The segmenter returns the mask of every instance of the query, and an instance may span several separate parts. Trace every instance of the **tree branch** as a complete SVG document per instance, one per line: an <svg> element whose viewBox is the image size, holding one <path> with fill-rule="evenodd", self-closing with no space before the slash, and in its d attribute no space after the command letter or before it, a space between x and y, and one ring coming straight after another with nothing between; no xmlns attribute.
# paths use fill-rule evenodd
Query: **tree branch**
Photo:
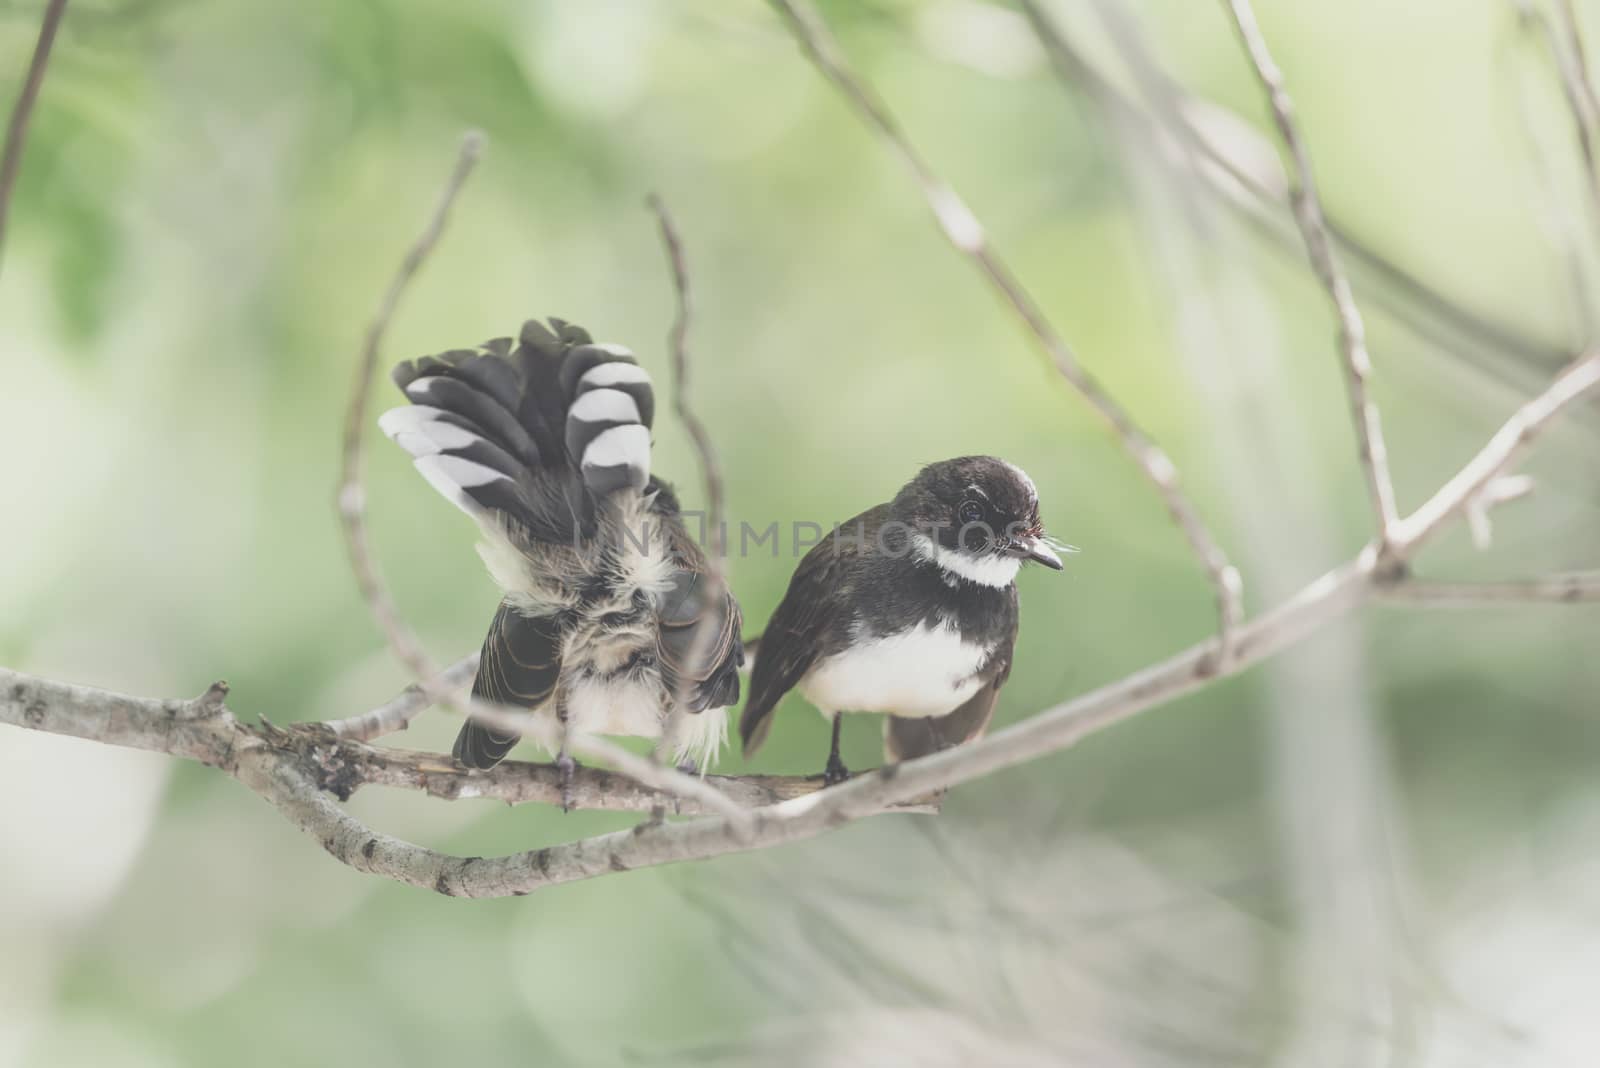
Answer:
<svg viewBox="0 0 1600 1068"><path fill-rule="evenodd" d="M1462 607L1490 602L1571 603L1600 601L1600 570L1551 575L1528 580L1470 583L1452 583L1423 580L1411 580L1384 590L1382 595L1388 600L1435 607Z"/></svg>
<svg viewBox="0 0 1600 1068"><path fill-rule="evenodd" d="M359 741L371 741L399 730L406 730L412 719L435 704L420 684L414 682L392 700L365 713L323 724L335 737ZM458 696L473 683L480 654L474 653L453 663L438 674L437 681L442 688Z"/></svg>
<svg viewBox="0 0 1600 1068"><path fill-rule="evenodd" d="M664 202L657 194L651 194L647 203L657 217L662 243L667 255L676 297L676 314L668 337L671 358L674 408L694 444L702 471L710 530L709 540L713 567L720 578L725 550L722 527L725 509L725 488L717 451L707 428L691 406L688 396L690 369L687 346L687 337L692 315L692 303L687 266L681 239Z"/></svg>
<svg viewBox="0 0 1600 1068"><path fill-rule="evenodd" d="M374 746L336 734L338 722L277 725L263 717L259 727L240 723L226 707L227 686L220 682L197 699L148 699L46 680L0 667L0 723L190 759L236 775L238 754L260 748L273 760L292 764L316 789L344 801L366 785L418 791L443 800L484 799L513 804L561 804L561 770L554 765L507 761L487 771L469 769L445 755ZM663 808L686 816L720 812L720 808L645 787L628 775L582 766L574 772L572 798L576 809L647 813ZM822 789L820 777L767 776L708 776L718 795L750 809L801 797ZM916 812L937 812L934 804L920 799L896 808ZM401 698L420 692L410 688Z"/></svg>
<svg viewBox="0 0 1600 1068"><path fill-rule="evenodd" d="M498 858L454 857L373 832L326 797L368 781L424 789L433 775L438 796L465 796L470 783L482 797L491 789L541 794L540 773L515 765L500 778L449 768L432 755L393 756L307 725L295 730L241 726L227 709L222 683L192 701L143 700L0 670L0 722L187 757L222 769L271 802L337 859L357 869L453 896L488 897L525 894L544 886L638 868L765 848L808 837L988 774L1065 749L1102 728L1231 676L1295 643L1319 625L1353 610L1372 594L1405 584L1404 570L1386 566L1376 540L1350 561L1321 576L1277 607L1240 627L1230 662L1216 669L1211 642L1199 643L1145 669L966 745L861 775L843 784L748 810L743 821L720 815L673 823L647 821L630 830ZM1524 405L1422 508L1398 523L1389 554L1402 564L1430 537L1465 513L1467 503L1512 464L1525 446L1566 407L1600 384L1599 351L1585 356L1538 397ZM330 763L304 746L337 745L342 759Z"/></svg>
<svg viewBox="0 0 1600 1068"><path fill-rule="evenodd" d="M1168 456L1083 366L1075 353L988 241L984 228L959 195L935 173L873 90L852 69L825 23L808 0L771 0L808 57L877 137L901 160L913 177L945 237L957 251L970 259L1064 378L1111 429L1137 467L1155 489L1215 588L1218 614L1217 664L1227 660L1232 633L1243 617L1242 580L1180 486L1178 469Z"/></svg>
<svg viewBox="0 0 1600 1068"><path fill-rule="evenodd" d="M1339 325L1338 336L1349 399L1359 444L1359 454L1377 524L1380 553L1387 558L1392 529L1398 517L1379 411L1367 393L1371 364L1366 345L1364 323L1347 278L1332 247L1306 144L1295 120L1293 103L1259 28L1249 0L1227 0L1233 22L1270 105L1281 140L1288 151L1293 171L1290 199L1311 263L1333 306Z"/></svg>
<svg viewBox="0 0 1600 1068"><path fill-rule="evenodd" d="M1526 404L1494 435L1477 456L1411 515L1396 522L1390 546L1398 559L1408 558L1426 540L1438 532L1448 520L1462 514L1483 496L1485 489L1506 470L1558 413L1600 383L1600 350L1593 350L1568 367L1543 394Z"/></svg>
<svg viewBox="0 0 1600 1068"><path fill-rule="evenodd" d="M486 140L481 133L472 130L463 137L456 163L426 227L407 252L366 331L347 408L343 431L340 477L336 500L351 565L364 601L380 625L391 649L417 680L417 684L432 703L444 703L460 710L458 698L444 685L414 632L403 620L372 553L366 527L366 507L364 483L364 439L371 388L384 335L404 292L443 233L452 205L481 154Z"/></svg>
<svg viewBox="0 0 1600 1068"><path fill-rule="evenodd" d="M688 388L690 373L687 339L692 316L692 303L688 271L682 242L663 199L652 193L646 202L656 216L675 291L676 309L668 340L671 360L674 409L696 448L707 500L707 580L702 590L705 603L713 612L727 589L724 485L718 456L708 429L689 403ZM686 715L693 680L706 674L709 666L706 662L718 634L712 626L699 626L686 658L687 670L679 673L672 716ZM726 715L725 709L707 710L700 714Z"/></svg>
<svg viewBox="0 0 1600 1068"><path fill-rule="evenodd" d="M13 107L8 125L4 146L0 153L0 264L2 264L11 197L18 177L29 124L43 81L55 38L67 4L67 0L51 0L45 9L35 48L22 89Z"/></svg>

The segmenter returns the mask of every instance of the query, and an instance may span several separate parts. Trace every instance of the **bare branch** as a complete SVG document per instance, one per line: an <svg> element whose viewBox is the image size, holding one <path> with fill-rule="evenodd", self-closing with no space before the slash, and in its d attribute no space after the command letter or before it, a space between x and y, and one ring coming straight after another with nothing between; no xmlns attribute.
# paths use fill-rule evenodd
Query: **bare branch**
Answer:
<svg viewBox="0 0 1600 1068"><path fill-rule="evenodd" d="M406 729L414 718L434 704L420 684L413 683L393 699L365 713L329 722L323 725L335 736L356 741L370 741L393 732ZM473 684L480 654L474 653L457 661L439 673L437 680L444 689L458 695Z"/></svg>
<svg viewBox="0 0 1600 1068"><path fill-rule="evenodd" d="M1445 521L1463 513L1491 482L1506 471L1543 428L1563 409L1600 383L1600 350L1594 350L1582 357L1563 372L1543 394L1523 407L1495 434L1478 455L1411 515L1396 523L1390 547L1399 558L1406 558L1444 525Z"/></svg>
<svg viewBox="0 0 1600 1068"><path fill-rule="evenodd" d="M363 461L363 446L372 381L376 371L382 341L402 295L441 236L454 201L481 154L486 138L473 130L464 136L456 163L427 226L408 251L383 298L365 336L346 412L337 503L350 560L362 595L397 657L405 664L431 702L448 704L460 710L460 703L438 674L415 634L402 619L372 552L367 532Z"/></svg>
<svg viewBox="0 0 1600 1068"><path fill-rule="evenodd" d="M563 801L561 770L554 764L504 761L489 770L471 770L436 754L353 743L335 746L317 744L316 724L303 725L310 741L301 745L327 776L355 775L360 783L417 791L445 800L484 798L511 804L535 803L557 805ZM582 765L573 772L570 800L576 809L649 813L663 808L681 815L718 814L719 809L641 786L632 776ZM771 775L735 776L707 775L706 782L722 796L748 810L811 794L824 787L821 778ZM895 807L898 811L937 812L935 805L918 801Z"/></svg>
<svg viewBox="0 0 1600 1068"><path fill-rule="evenodd" d="M621 832L498 858L455 858L372 832L324 795L368 781L411 787L435 775L443 782L537 792L536 774L515 766L500 780L443 766L441 759L422 753L413 764L309 726L294 731L240 726L227 709L221 683L193 701L144 700L39 679L0 669L0 723L179 755L219 767L264 797L341 861L359 870L451 895L485 897L525 894L543 886L638 868L764 848L820 834L832 828L1065 748L1098 730L1242 670L1298 641L1320 625L1355 609L1376 591L1405 583L1404 570L1389 567L1376 540L1350 561L1325 574L1272 610L1239 627L1231 660L1218 670L1212 642L1196 644L1154 665L969 744L872 771L840 785L748 811L745 822L718 815L676 823L652 822ZM1513 462L1527 443L1563 409L1600 384L1600 355L1590 355L1563 374L1545 393L1524 405L1426 505L1400 522L1389 549L1392 560L1403 564L1434 532L1463 515L1469 501ZM355 755L347 763L362 770L341 781L342 763L328 764L296 746L323 742Z"/></svg>
<svg viewBox="0 0 1600 1068"><path fill-rule="evenodd" d="M1307 148L1294 117L1294 105L1260 30L1248 0L1227 0L1235 26L1269 102L1279 134L1290 155L1293 174L1290 196L1294 213L1315 272L1332 302L1339 324L1339 340L1348 391L1368 493L1377 519L1380 550L1387 555L1390 532L1398 516L1379 413L1366 388L1372 366L1366 345L1364 323L1340 263L1332 247Z"/></svg>
<svg viewBox="0 0 1600 1068"><path fill-rule="evenodd" d="M33 110L41 88L57 32L68 0L50 0L45 10L35 48L22 89L13 107L8 126L3 150L0 150L0 263L2 263L7 222L12 195L19 173L24 146Z"/></svg>
<svg viewBox="0 0 1600 1068"><path fill-rule="evenodd" d="M1561 23L1559 27L1529 0L1512 0L1523 26L1543 36L1558 74L1583 160L1587 187L1594 210L1600 214L1600 149L1596 144L1600 131L1600 113L1589 74L1586 56L1575 14L1569 3L1558 3L1557 9Z"/></svg>
<svg viewBox="0 0 1600 1068"><path fill-rule="evenodd" d="M713 568L720 578L725 551L723 525L725 505L725 489L718 455L708 429L692 408L688 396L690 369L687 347L687 337L692 315L692 302L686 261L680 237L664 202L658 195L652 194L648 199L648 205L657 216L662 242L669 260L676 297L676 312L669 337L673 378L673 397L676 413L690 436L698 454L706 496Z"/></svg>
<svg viewBox="0 0 1600 1068"><path fill-rule="evenodd" d="M690 368L687 339L692 316L692 303L687 266L681 239L663 199L653 193L646 202L657 217L662 243L669 262L676 298L676 310L668 341L671 357L674 408L697 450L706 495L709 532L707 551L708 580L703 587L707 606L713 611L727 589L724 486L719 459L708 429L691 406L688 395ZM709 625L698 627L686 659L689 670L680 673L672 716L686 715L692 678L702 674L718 633ZM717 708L699 714L727 715L725 711Z"/></svg>
<svg viewBox="0 0 1600 1068"><path fill-rule="evenodd" d="M412 790L445 800L484 799L513 804L534 803L559 804L562 798L561 771L556 765L506 761L489 770L468 769L448 757L426 752L379 747L337 736L327 723L295 723L279 727L264 718L257 728L238 722L226 708L227 685L218 683L199 698L168 700L141 698L45 680L0 667L0 723L195 760L231 772L236 753L255 746L270 750L275 759L295 763L317 789L344 800L366 785ZM644 787L629 775L583 766L574 772L571 796L575 809L646 812L662 808L684 815L721 814L721 809ZM820 776L708 776L720 796L751 809L809 795L823 788ZM901 811L932 812L938 809L923 799L896 808Z"/></svg>
<svg viewBox="0 0 1600 1068"><path fill-rule="evenodd" d="M1566 604L1600 601L1600 570L1557 574L1528 580L1472 583L1454 583L1413 580L1384 589L1382 593L1384 599L1426 606L1458 608L1492 602L1540 602Z"/></svg>
<svg viewBox="0 0 1600 1068"><path fill-rule="evenodd" d="M1219 617L1217 663L1226 662L1233 632L1243 617L1242 580L1180 486L1177 468L1166 454L1082 365L1078 357L988 241L984 228L959 195L934 172L872 89L853 71L823 20L808 0L770 0L815 66L838 90L867 126L907 166L947 240L976 266L1062 376L1083 397L1111 429L1126 452L1160 496L1174 522L1178 525L1215 589Z"/></svg>
<svg viewBox="0 0 1600 1068"><path fill-rule="evenodd" d="M749 834L727 817L697 821L697 829L683 838L658 840L666 825L644 824L630 831L490 860L452 857L376 833L337 806L328 795L347 797L364 783L415 789L443 798L487 797L512 802L558 800L562 793L557 767L507 762L489 772L470 771L432 754L387 750L335 738L319 724L250 727L239 722L226 706L227 685L218 683L196 699L145 699L47 680L0 668L0 723L172 755L214 766L260 794L343 862L355 868L444 893L479 897L521 894L541 886L626 869L636 860L655 864L753 847ZM644 790L612 773L580 767L571 796L596 809L648 811L675 804L671 796ZM747 805L785 810L823 789L819 779L757 776L715 779ZM918 800L894 808L909 812L937 811L931 802ZM691 802L678 805L683 812L706 812Z"/></svg>

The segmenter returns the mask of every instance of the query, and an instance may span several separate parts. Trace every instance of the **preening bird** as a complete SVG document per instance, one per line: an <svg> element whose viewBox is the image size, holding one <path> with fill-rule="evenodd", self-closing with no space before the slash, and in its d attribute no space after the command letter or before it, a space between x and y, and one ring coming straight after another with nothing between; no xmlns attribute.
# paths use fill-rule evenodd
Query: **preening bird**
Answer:
<svg viewBox="0 0 1600 1068"><path fill-rule="evenodd" d="M991 456L969 456L926 465L894 498L851 519L806 553L759 642L740 730L747 756L764 742L778 701L794 687L833 722L831 749L823 777L832 784L848 776L839 754L841 712L884 712L885 759L906 760L974 739L986 729L1011 666L1019 616L1015 577L1028 560L1061 571L1055 546L1044 535L1035 485L1018 467Z"/></svg>
<svg viewBox="0 0 1600 1068"><path fill-rule="evenodd" d="M562 725L559 760L569 780L573 765L565 744L570 731L656 738L675 761L708 767L727 738L725 707L738 701L743 658L740 609L730 592L707 581L707 560L686 531L672 490L650 472L654 397L649 376L625 347L594 343L586 330L552 317L549 326L529 320L516 340L498 337L473 350L458 350L399 364L392 377L413 405L388 411L378 420L383 431L410 454L427 482L476 521L482 533L479 553L503 595L484 642L472 696L551 717ZM516 733L469 721L457 737L453 755L471 768L490 768L502 760L519 739Z"/></svg>

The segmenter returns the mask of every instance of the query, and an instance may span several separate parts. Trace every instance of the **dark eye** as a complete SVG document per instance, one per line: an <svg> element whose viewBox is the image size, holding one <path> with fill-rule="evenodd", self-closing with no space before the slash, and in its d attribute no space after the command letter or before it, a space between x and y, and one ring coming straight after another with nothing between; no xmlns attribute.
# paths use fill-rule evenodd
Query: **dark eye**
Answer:
<svg viewBox="0 0 1600 1068"><path fill-rule="evenodd" d="M977 501L971 500L965 500L958 509L958 516L962 524L977 524L983 522L984 515L982 506Z"/></svg>

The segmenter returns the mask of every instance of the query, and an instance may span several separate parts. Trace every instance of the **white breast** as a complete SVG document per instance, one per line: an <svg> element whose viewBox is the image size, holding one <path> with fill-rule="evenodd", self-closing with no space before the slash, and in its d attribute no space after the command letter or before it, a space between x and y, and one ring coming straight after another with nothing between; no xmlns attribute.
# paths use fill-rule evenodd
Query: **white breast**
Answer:
<svg viewBox="0 0 1600 1068"><path fill-rule="evenodd" d="M898 634L861 640L847 650L817 664L798 684L799 692L825 713L840 711L886 712L905 717L926 717L947 714L971 697L981 685L976 673L992 652L989 647L963 642L953 626L922 624Z"/></svg>

